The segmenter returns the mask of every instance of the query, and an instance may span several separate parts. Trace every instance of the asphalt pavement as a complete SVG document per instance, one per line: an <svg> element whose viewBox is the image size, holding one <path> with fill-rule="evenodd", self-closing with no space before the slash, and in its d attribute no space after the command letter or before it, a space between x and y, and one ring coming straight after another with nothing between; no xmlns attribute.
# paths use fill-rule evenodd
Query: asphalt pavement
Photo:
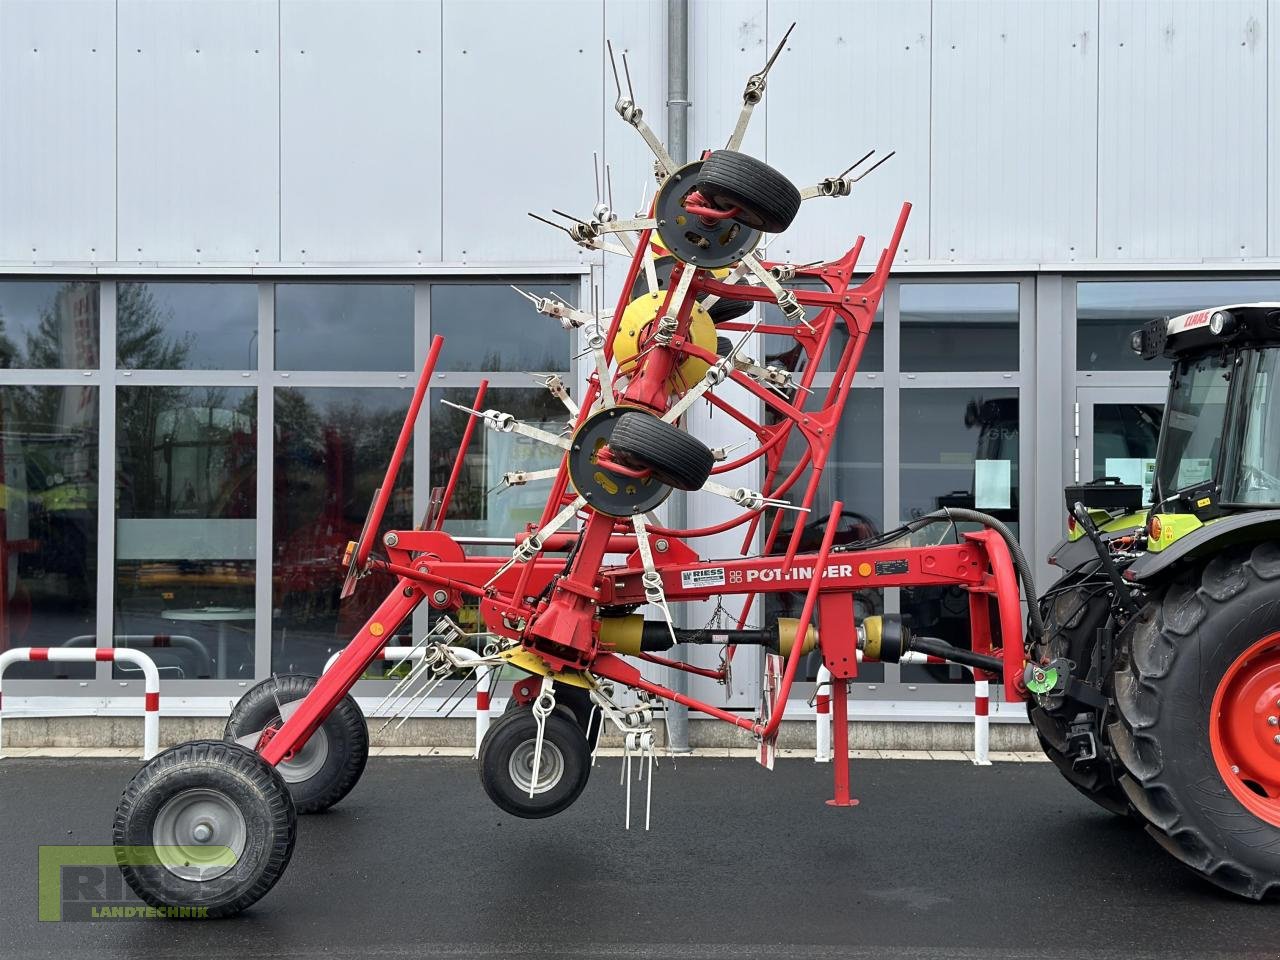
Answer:
<svg viewBox="0 0 1280 960"><path fill-rule="evenodd" d="M852 780L862 805L852 809L829 808L830 767L799 759L779 760L772 774L746 759L664 760L655 777L652 830L642 831L642 785L633 784L633 829L624 832L620 759L602 759L579 803L557 818L537 822L513 819L488 803L469 759L375 757L352 794L328 813L301 818L294 859L276 888L244 915L221 921L128 920L41 923L37 918L37 857L40 844L106 844L115 802L138 762L100 759L7 759L0 770L0 958L109 958L505 958L857 958L1208 958L1280 956L1280 904L1248 904L1221 894L1178 865L1136 826L1103 813L1072 791L1049 764L1000 763L982 769L965 762L855 760Z"/></svg>

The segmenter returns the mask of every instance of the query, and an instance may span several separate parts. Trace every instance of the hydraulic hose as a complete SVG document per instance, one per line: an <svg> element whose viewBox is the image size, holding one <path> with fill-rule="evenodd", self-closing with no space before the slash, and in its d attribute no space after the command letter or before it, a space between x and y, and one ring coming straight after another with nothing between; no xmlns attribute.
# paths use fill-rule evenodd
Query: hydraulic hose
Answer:
<svg viewBox="0 0 1280 960"><path fill-rule="evenodd" d="M945 508L922 516L917 523L922 526L926 523L949 522L961 520L979 523L997 532L1008 546L1015 568L1027 599L1030 629L1037 641L1043 637L1045 629L1038 602L1038 597L1031 568L1018 542L1007 526L997 519L982 512L965 508Z"/></svg>

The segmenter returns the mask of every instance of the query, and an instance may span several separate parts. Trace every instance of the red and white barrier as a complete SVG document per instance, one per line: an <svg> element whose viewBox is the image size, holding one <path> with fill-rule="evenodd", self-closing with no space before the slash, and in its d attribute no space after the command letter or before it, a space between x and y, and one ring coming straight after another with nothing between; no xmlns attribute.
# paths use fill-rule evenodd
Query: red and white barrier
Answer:
<svg viewBox="0 0 1280 960"><path fill-rule="evenodd" d="M824 665L819 668L815 701L816 749L814 762L829 762L832 758L831 705L830 701L831 675ZM985 679L974 679L974 756L973 763L977 765L990 765L989 752L989 681ZM940 657L910 651L902 654L899 662L909 664L940 664L949 662ZM861 649L857 653L859 663L863 661L863 655Z"/></svg>
<svg viewBox="0 0 1280 960"><path fill-rule="evenodd" d="M124 647L116 648L80 648L68 647L46 648L20 647L0 653L0 684L7 666L16 662L75 662L120 661L134 664L142 670L144 677L144 737L143 760L149 760L158 753L159 735L159 673L151 657L139 650ZM3 699L0 691L0 720L3 715ZM3 742L0 730L0 747Z"/></svg>
<svg viewBox="0 0 1280 960"><path fill-rule="evenodd" d="M475 752L473 756L478 757L481 742L490 725L490 713L492 692L497 678L497 672L486 665L475 668L478 678L475 694ZM383 648L378 656L385 661L422 660L427 651L426 647L388 646ZM449 651L461 660L480 659L480 655L474 651L461 647L451 647ZM326 662L324 670L327 672L337 660L343 651L339 650Z"/></svg>

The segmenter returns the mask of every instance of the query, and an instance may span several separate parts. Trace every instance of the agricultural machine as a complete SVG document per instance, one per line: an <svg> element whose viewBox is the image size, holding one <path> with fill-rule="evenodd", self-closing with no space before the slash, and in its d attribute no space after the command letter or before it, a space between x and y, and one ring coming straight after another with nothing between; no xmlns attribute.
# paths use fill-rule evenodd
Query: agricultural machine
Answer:
<svg viewBox="0 0 1280 960"><path fill-rule="evenodd" d="M345 597L371 573L392 574L395 585L323 676L275 676L248 691L232 711L223 740L187 742L158 755L135 775L117 807L113 834L123 874L140 897L158 907L200 907L208 917L235 914L264 896L283 874L295 844L298 814L322 810L341 800L359 780L370 748L367 723L350 691L408 616L426 602L435 624L415 649L414 664L387 696L393 705L421 703L441 682L500 667L520 671L507 711L490 726L478 753L481 787L502 810L525 819L553 816L574 804L591 774L595 744L605 729L616 729L627 758L652 775L660 705L675 702L746 731L770 758L801 660L816 650L832 676L834 806L854 806L849 782L847 697L860 661L947 660L1001 683L1008 702L1033 698L1071 773L1106 756L1106 727L1097 726L1097 757L1079 761L1087 710L1114 717L1086 654L1063 647L1064 628L1046 626L1039 605L1029 604L1025 641L1021 597L1035 597L1030 568L1010 531L997 519L964 507L945 508L892 530L841 536L842 503L812 517L821 477L911 208L906 203L872 272L854 282L863 240L831 262L797 265L763 258L763 237L785 231L806 200L847 196L875 165L856 172L871 156L805 190L739 148L781 45L746 85L739 119L725 147L676 165L635 104L626 58L615 72L617 113L641 135L655 157L656 192L641 214L621 219L601 191L591 216L557 225L582 247L625 258L630 267L612 312L527 294L535 310L579 336L590 373L576 401L558 376L542 379L569 414L563 433L484 407L483 385L471 408L451 478L418 529L381 531L381 522L443 343L433 341L385 476L358 540L347 546ZM511 556L481 556L443 528L475 427L554 447L561 461L555 470L507 475L507 484L548 483L541 519L511 537ZM968 596L971 636L968 648L915 634L894 617L857 615L855 595L888 587L958 587ZM1115 613L1117 638L1142 616L1144 582L1112 578L1113 553L1136 550L1141 534L1096 533L1088 513L1086 551L1054 602L1074 584ZM641 670L650 664L727 684L735 652L746 645L766 648L765 695L759 714L750 717L664 686ZM733 517L698 529L669 528L655 513L675 491L724 499L737 508ZM698 407L719 410L752 437L746 449L711 449L687 431L689 413ZM671 607L711 599L733 608L730 628L685 630ZM802 595L798 617L760 628L750 622L763 594ZM1274 555L1260 546L1242 570L1248 589L1280 589ZM719 646L719 667L704 668L664 654L685 641ZM1138 758L1160 722L1181 723L1145 708L1128 713ZM740 556L706 560L696 548L710 536L741 534ZM1277 838L1274 802L1256 794L1240 812ZM790 366L752 359L764 335L788 339ZM1135 760L1135 778L1155 798L1168 783ZM835 372L821 397L811 385L821 365ZM1226 681L1243 690L1263 675L1245 669ZM1134 682L1149 683L1161 664L1145 662ZM1276 665L1274 633L1256 651ZM801 441L798 463L783 460L788 440ZM1152 624L1175 615L1156 601ZM759 305L777 306L781 319L767 320Z"/></svg>
<svg viewBox="0 0 1280 960"><path fill-rule="evenodd" d="M1144 487L1107 478L1067 489L1068 535L1050 558L1063 574L1039 601L1046 631L1028 644L1029 713L1046 753L1076 788L1107 810L1137 819L1174 856L1227 891L1255 900L1280 887L1280 302L1226 306L1153 321L1132 335L1131 346L1142 358L1172 360L1171 381L1158 443L1150 504L1144 504Z"/></svg>

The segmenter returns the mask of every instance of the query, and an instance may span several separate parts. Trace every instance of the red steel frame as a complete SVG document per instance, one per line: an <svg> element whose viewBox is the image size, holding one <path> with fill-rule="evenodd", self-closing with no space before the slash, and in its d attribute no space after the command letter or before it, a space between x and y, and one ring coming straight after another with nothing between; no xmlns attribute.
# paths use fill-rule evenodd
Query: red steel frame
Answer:
<svg viewBox="0 0 1280 960"><path fill-rule="evenodd" d="M467 600L477 601L488 630L536 653L552 672L574 668L676 702L767 739L778 731L804 646L794 643L785 664L776 712L765 720L742 716L659 685L600 642L598 607L645 603L637 541L630 522L587 509L579 531L551 535L535 560L513 566L487 587L504 558L470 556L443 530L444 512L460 474L470 423L431 529L395 532L384 558L372 556L382 518L442 345L439 337L433 342L391 460L355 554L355 570L379 569L398 575L397 584L287 721L258 745L263 758L274 765L294 754L354 685L394 631L425 598L433 608L454 612ZM831 546L842 505L836 501L817 553L798 553L803 524L797 523L782 555L773 554L781 534L781 510L773 517L765 537L765 556L746 556L764 509L750 510L714 526L681 530L651 527L667 544L654 558L669 602L729 595L744 597L740 625L759 593L806 592L796 636L803 637L815 617L821 628L821 653L832 675L833 743L837 758L847 757L847 692L857 672L855 592L890 587L957 585L970 593L972 649L1002 657L1006 698L1022 701L1022 616L1013 562L1005 542L992 530L964 534L959 543L925 547L884 546L835 554ZM862 237L839 261L795 269L796 278L822 281L826 290L797 289L793 293L812 319L806 324L723 322L717 329L793 337L806 362L791 401L735 368L727 377L761 401L775 422L757 422L708 391L706 399L752 431L760 443L753 451L713 469L720 475L762 458L765 466L764 496L777 498L800 489L799 507L811 508L911 207L904 204L891 238L871 275L853 286ZM765 286L726 284L698 268L678 312L678 327L668 346L652 345L628 372L616 402L660 414L675 400L670 383L686 356L716 363L720 358L687 339L693 302L708 295L772 304L774 297ZM701 561L686 541L745 526L742 559ZM833 383L818 406L806 407L811 386L838 322L849 336L834 368ZM653 239L647 230L640 236L605 343L606 357ZM539 527L573 500L565 458L554 481ZM616 389L591 375L574 429L586 420L603 388ZM782 477L782 453L794 430L806 441L798 464ZM847 760L835 765L835 805L851 805ZM647 654L643 659L690 673L722 679L725 674ZM687 265L676 263L659 316L663 315ZM995 597L1002 646L996 647L987 598ZM607 554L627 554L622 564L606 564ZM556 552L575 549L568 567Z"/></svg>

